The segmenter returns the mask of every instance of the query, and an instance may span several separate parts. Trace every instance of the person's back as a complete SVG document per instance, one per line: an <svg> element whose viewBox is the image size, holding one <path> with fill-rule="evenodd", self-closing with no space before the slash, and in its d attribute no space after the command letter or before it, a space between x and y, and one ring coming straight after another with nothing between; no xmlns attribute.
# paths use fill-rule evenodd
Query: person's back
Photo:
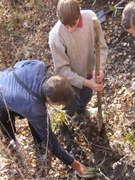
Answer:
<svg viewBox="0 0 135 180"><path fill-rule="evenodd" d="M32 94L31 94L22 86L17 82L13 73L14 72L25 85L36 93L40 95L42 98L41 89L42 84L46 77L46 67L44 63L40 61L36 60L23 60L15 64L13 68L10 68L5 70L0 73L0 105L4 107L5 107L5 103L7 104L9 109L12 111L14 111L19 113L22 115L23 115L28 111L27 109L33 98Z"/></svg>

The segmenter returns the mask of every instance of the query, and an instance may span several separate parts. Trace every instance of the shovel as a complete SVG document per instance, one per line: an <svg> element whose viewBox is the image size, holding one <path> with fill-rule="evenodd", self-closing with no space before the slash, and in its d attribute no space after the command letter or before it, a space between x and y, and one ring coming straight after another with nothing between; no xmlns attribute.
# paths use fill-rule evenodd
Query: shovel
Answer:
<svg viewBox="0 0 135 180"><path fill-rule="evenodd" d="M98 19L100 22L101 23L105 21L106 21L106 15L108 15L110 13L115 11L115 8L116 10L119 6L120 5L126 0L121 0L121 1L117 3L117 4L112 7L114 8L108 8L110 9L105 12L104 10L101 10L98 12L96 14L98 18Z"/></svg>
<svg viewBox="0 0 135 180"><path fill-rule="evenodd" d="M93 18L94 27L95 37L95 51L96 57L95 66L95 70L96 76L98 76L100 72L100 24L98 18L94 17ZM98 130L99 134L101 133L103 124L102 113L102 107L101 96L101 92L97 92L98 108Z"/></svg>

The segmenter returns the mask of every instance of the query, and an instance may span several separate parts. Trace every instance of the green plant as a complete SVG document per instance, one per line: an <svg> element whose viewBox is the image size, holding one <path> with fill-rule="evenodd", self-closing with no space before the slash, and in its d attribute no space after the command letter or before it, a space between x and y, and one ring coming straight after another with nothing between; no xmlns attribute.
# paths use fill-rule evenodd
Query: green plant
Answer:
<svg viewBox="0 0 135 180"><path fill-rule="evenodd" d="M135 141L133 135L134 134L129 133L128 132L124 138L125 143L127 141L131 143L131 145L135 146Z"/></svg>
<svg viewBox="0 0 135 180"><path fill-rule="evenodd" d="M116 17L117 11L124 8L125 7L119 7L110 5L109 7L110 9L113 13L114 17Z"/></svg>
<svg viewBox="0 0 135 180"><path fill-rule="evenodd" d="M56 107L55 105L55 107L51 105L49 105L48 110L49 108L49 112L48 112L50 117L51 125L53 131L54 131L61 125L63 125L63 123L67 125L68 125L68 119L70 118L66 113L63 109L62 111L62 107L58 106L60 107Z"/></svg>
<svg viewBox="0 0 135 180"><path fill-rule="evenodd" d="M134 70L135 68L135 62L133 60L133 64L132 62L133 65Z"/></svg>
<svg viewBox="0 0 135 180"><path fill-rule="evenodd" d="M86 178L91 178L95 177L104 176L105 180L106 179L108 178L102 173L100 167L101 169L101 167L105 161L105 158L102 160L103 161L95 165L87 167L87 168L84 173L83 177Z"/></svg>

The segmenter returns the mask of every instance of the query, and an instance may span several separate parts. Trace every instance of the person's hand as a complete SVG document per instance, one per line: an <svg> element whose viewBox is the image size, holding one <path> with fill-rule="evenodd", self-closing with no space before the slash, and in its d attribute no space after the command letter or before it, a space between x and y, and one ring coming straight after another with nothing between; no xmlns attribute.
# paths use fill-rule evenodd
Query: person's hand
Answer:
<svg viewBox="0 0 135 180"><path fill-rule="evenodd" d="M75 160L74 160L72 164L71 163L71 167L73 167L82 177L87 178L95 177L97 174L96 175L97 171L93 165L93 167L91 166L92 167L87 167L82 164L79 162Z"/></svg>
<svg viewBox="0 0 135 180"><path fill-rule="evenodd" d="M98 91L102 91L102 83L100 83L100 84L95 81L95 78L91 78L93 79L85 79L84 82L84 86L85 86L92 89L93 90Z"/></svg>
<svg viewBox="0 0 135 180"><path fill-rule="evenodd" d="M102 83L104 77L104 73L101 69L99 74L100 75L96 76L95 71L94 69L93 74L93 78L95 79L96 83L100 84L101 83Z"/></svg>
<svg viewBox="0 0 135 180"><path fill-rule="evenodd" d="M87 166L85 166L76 160L74 160L72 164L70 166L77 171L80 175L84 175L85 173L87 168L85 167Z"/></svg>

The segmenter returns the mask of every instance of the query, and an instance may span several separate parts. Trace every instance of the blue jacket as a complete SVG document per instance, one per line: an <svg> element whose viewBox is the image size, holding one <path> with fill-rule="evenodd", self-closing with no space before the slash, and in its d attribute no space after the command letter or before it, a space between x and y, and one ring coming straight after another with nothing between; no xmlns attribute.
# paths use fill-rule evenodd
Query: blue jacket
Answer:
<svg viewBox="0 0 135 180"><path fill-rule="evenodd" d="M49 117L47 115L45 102L41 101L35 97L24 88L18 83L13 75L13 71L14 71L21 81L39 96L43 99L41 91L41 87L43 82L46 78L46 74L47 68L45 64L41 61L37 60L22 60L24 61L17 62L12 69L9 68L5 70L0 72L0 106L6 108L6 105L10 111L13 111L21 115L27 119L34 128L39 136L43 141L46 147L48 134L49 131L49 147L53 154L66 164L69 165L73 162L74 159L72 155L65 151L58 141L55 134L51 130Z"/></svg>

